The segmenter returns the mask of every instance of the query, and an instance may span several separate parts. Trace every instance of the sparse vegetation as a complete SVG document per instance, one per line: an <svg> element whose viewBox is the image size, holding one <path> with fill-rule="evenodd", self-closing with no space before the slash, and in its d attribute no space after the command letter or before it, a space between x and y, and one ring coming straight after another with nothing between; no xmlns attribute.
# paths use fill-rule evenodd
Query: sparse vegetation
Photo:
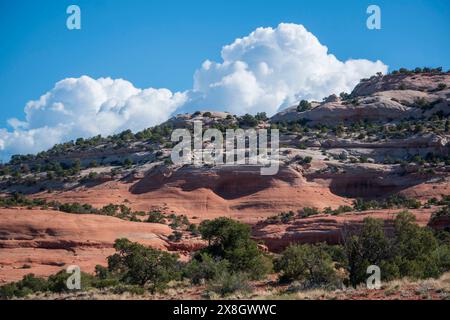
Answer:
<svg viewBox="0 0 450 320"><path fill-rule="evenodd" d="M450 268L450 248L449 244L440 245L430 229L421 227L414 223L415 217L406 211L397 215L394 224L394 236L386 236L381 221L366 218L362 229L359 234L348 237L345 244L348 260L349 282L354 286L366 280L366 270L369 265L378 265L383 271L381 276L384 281L405 277L419 278L438 277Z"/></svg>
<svg viewBox="0 0 450 320"><path fill-rule="evenodd" d="M228 261L230 266L230 272L236 272L238 271L248 273L250 278L258 278L263 276L269 272L271 268L271 261L261 253L258 248L256 243L250 237L250 227L246 225L228 218L216 218L218 219L204 221L201 223L199 229L203 239L208 241L208 246L200 251L200 253L205 253L216 259L223 259Z"/></svg>
<svg viewBox="0 0 450 320"><path fill-rule="evenodd" d="M299 281L304 289L308 289L316 287L336 288L342 286L342 282L334 265L332 257L325 248L326 245L291 245L283 252L281 256L276 262L275 266L277 271L280 272L280 281Z"/></svg>
<svg viewBox="0 0 450 320"><path fill-rule="evenodd" d="M164 289L168 282L172 280L179 279L180 275L179 265L177 256L164 251L146 247L140 244L131 242L126 239L119 239L115 241L114 248L118 252L108 258L108 270L113 275L118 277L122 283L133 285L138 285L147 288L152 292Z"/></svg>
<svg viewBox="0 0 450 320"><path fill-rule="evenodd" d="M353 203L353 207L355 211L363 211L381 209L404 208L412 209L416 209L421 207L421 203L416 199L408 198L401 196L391 196L386 199L378 200L370 200L358 199Z"/></svg>
<svg viewBox="0 0 450 320"><path fill-rule="evenodd" d="M311 103L309 103L309 102L305 100L301 100L297 108L297 112L303 112L311 109L312 107Z"/></svg>
<svg viewBox="0 0 450 320"><path fill-rule="evenodd" d="M303 218L305 218L311 216L316 215L320 213L319 209L314 207L305 207L299 212L299 216Z"/></svg>

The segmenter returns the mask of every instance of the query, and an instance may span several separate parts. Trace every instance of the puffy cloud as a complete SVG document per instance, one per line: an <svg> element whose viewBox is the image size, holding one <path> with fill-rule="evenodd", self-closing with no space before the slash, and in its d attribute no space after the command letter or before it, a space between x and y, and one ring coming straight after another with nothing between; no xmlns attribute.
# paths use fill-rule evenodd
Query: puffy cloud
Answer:
<svg viewBox="0 0 450 320"><path fill-rule="evenodd" d="M86 76L78 78L69 78L56 83L53 89L41 96L39 100L28 102L25 108L25 122L13 118L8 121L15 131L9 132L4 129L0 130L0 148L6 156L17 153L33 153L49 148L55 144L80 137L88 137L100 134L107 135L129 129L136 131L155 125L164 121L181 105L186 101L186 95L182 93L173 93L166 89L137 89L129 82L121 79L101 78L96 80Z"/></svg>
<svg viewBox="0 0 450 320"><path fill-rule="evenodd" d="M328 53L328 48L320 43L318 39L301 25L281 23L277 28L259 28L246 37L235 40L232 44L224 46L221 53L223 62L219 63L208 61L204 62L202 66L194 75L194 85L190 105L221 110L226 110L238 114L264 111L271 115L281 108L288 106L302 99L312 99L319 100L332 93L349 92L361 79L379 72L385 73L388 67L380 61L374 62L362 59L356 60L339 61L334 55Z"/></svg>
<svg viewBox="0 0 450 320"><path fill-rule="evenodd" d="M137 89L127 80L106 78L94 79L87 76L64 79L37 100L28 102L25 108L25 120L11 119L7 122L14 130L0 129L0 157L5 158L17 153L34 153L51 147L55 144L80 137L88 137L100 134L107 135L129 129L136 131L161 123L176 111L212 110L229 111L236 114L253 113L264 111L271 115L277 111L303 99L312 99L319 100L332 93L347 92L351 91L361 78L368 77L378 72L386 72L388 67L379 61L374 62L362 59L356 60L339 61L334 55L328 53L328 48L320 43L316 37L301 25L293 24L281 24L276 28L258 28L249 35L223 47L221 54L223 61L219 63L206 60L195 73L193 88L183 93L173 93L166 89Z"/></svg>

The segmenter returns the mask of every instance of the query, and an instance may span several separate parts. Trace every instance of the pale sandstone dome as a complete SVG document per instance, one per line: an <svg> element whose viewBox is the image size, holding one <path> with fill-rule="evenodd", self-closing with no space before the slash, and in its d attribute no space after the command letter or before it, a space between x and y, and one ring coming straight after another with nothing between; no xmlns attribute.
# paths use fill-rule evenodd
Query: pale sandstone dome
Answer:
<svg viewBox="0 0 450 320"><path fill-rule="evenodd" d="M286 109L278 113L271 118L272 121L293 121L303 119L307 120L312 124L336 125L342 123L349 123L366 120L375 121L390 121L429 116L441 110L448 113L450 100L450 74L432 74L410 75L390 75L372 78L357 85L351 94L351 99L357 99L359 105L347 104L336 96L330 96L321 103L312 105L314 109L298 113L295 106ZM422 110L411 106L419 97L430 103L442 100L431 109L422 114ZM446 89L438 90L438 84L446 84Z"/></svg>

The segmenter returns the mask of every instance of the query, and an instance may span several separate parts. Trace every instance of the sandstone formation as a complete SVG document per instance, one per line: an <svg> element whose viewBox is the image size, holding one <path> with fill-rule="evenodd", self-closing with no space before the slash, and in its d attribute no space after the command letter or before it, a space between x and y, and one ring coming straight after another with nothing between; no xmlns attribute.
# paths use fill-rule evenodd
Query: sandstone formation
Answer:
<svg viewBox="0 0 450 320"><path fill-rule="evenodd" d="M20 279L23 275L32 272L38 275L47 276L73 264L80 266L81 270L87 272L93 272L97 264L106 265L106 257L114 253L113 244L116 239L125 238L155 248L170 251L185 256L205 245L200 239L187 239L181 243L169 242L168 237L173 231L169 226L162 224L125 221L114 217L86 214L71 214L48 210L8 209L0 209L0 283Z"/></svg>
<svg viewBox="0 0 450 320"><path fill-rule="evenodd" d="M329 244L341 244L349 234L357 232L364 219L368 217L385 220L385 228L388 233L392 231L392 222L396 215L400 210L373 210L371 211L346 213L338 216L328 215L323 214L305 218L299 218L285 224L267 224L264 221L254 226L253 235L256 240L263 241L269 251L276 252L280 252L289 245L295 243L318 243L325 242ZM422 209L420 210L409 210L415 215L417 223L422 226L427 226L431 215L431 210ZM438 229L438 225L434 226Z"/></svg>
<svg viewBox="0 0 450 320"><path fill-rule="evenodd" d="M295 214L307 207L322 210L328 207L351 206L355 199L377 200L395 196L414 198L424 203L450 195L450 77L449 73L423 72L407 74L378 75L363 81L348 95L326 97L323 102L312 102L307 110L299 111L296 106L286 109L267 119L264 115L239 117L223 112L200 112L175 116L160 126L135 134L124 132L113 137L99 138L60 145L38 155L13 158L0 175L0 193L5 196L20 192L28 198L69 203L89 204L99 209L109 204L124 205L135 211L157 211L165 215L184 215L196 226L204 220L225 216L252 225L254 238L261 242L260 248L278 252L291 243L322 242L337 243L342 241L347 231L357 229L366 216L384 220L388 233L393 218L400 209L353 212L333 216L320 214L306 218L297 217L286 224L266 224L267 217L290 211ZM169 236L175 231L167 225L141 222L132 222L102 215L70 214L49 210L17 208L2 208L0 212L0 282L20 279L25 274L49 275L72 263L91 273L96 264L106 264L106 257L112 253L114 240L123 237L157 248L179 253L183 259L188 259L190 253L205 245L200 239L190 236L184 229L182 241L170 241ZM170 162L170 153L174 143L169 139L174 128L193 128L193 121L202 121L204 128L276 128L280 129L279 172L272 176L261 176L259 166L239 165L211 166L177 165ZM429 218L436 208L412 210L419 224L441 230L450 226L450 220L444 217L429 223Z"/></svg>

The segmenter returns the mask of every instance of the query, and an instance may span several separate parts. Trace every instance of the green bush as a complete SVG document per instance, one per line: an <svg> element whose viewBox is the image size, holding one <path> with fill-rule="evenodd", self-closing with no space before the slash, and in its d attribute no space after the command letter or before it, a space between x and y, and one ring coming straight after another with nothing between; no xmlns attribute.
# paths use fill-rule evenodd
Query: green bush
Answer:
<svg viewBox="0 0 450 320"><path fill-rule="evenodd" d="M44 292L48 290L48 284L46 280L42 278L35 277L35 274L28 274L23 277L21 281L10 283L0 287L0 299L9 299L15 297L24 297L30 294L37 292Z"/></svg>
<svg viewBox="0 0 450 320"><path fill-rule="evenodd" d="M220 295L223 297L237 292L246 293L250 292L251 288L248 281L248 276L246 273L238 272L233 273L226 271L222 272L209 282L208 283L207 289Z"/></svg>
<svg viewBox="0 0 450 320"><path fill-rule="evenodd" d="M249 127L256 127L254 126L258 125L258 120L253 116L249 114L245 114L245 115L241 117L238 119L239 123L240 126Z"/></svg>
<svg viewBox="0 0 450 320"><path fill-rule="evenodd" d="M192 236L198 236L200 233L196 224L192 223L191 222L188 226L187 230L190 232Z"/></svg>
<svg viewBox="0 0 450 320"><path fill-rule="evenodd" d="M307 157L302 158L304 157L299 157L298 163L302 165L309 164L312 162L313 158L309 156L305 156Z"/></svg>
<svg viewBox="0 0 450 320"><path fill-rule="evenodd" d="M305 207L299 212L300 217L305 218L310 216L319 214L320 213L318 209L319 208L311 207Z"/></svg>
<svg viewBox="0 0 450 320"><path fill-rule="evenodd" d="M0 286L0 299L4 300L6 299L10 299L14 297L21 297L24 295L23 294L17 287L16 283L9 283L2 286Z"/></svg>
<svg viewBox="0 0 450 320"><path fill-rule="evenodd" d="M267 121L268 119L267 114L264 112L259 112L261 113L257 113L255 117L256 120L259 121Z"/></svg>
<svg viewBox="0 0 450 320"><path fill-rule="evenodd" d="M119 284L115 286L114 286L111 293L116 294L130 293L134 295L143 295L145 292L145 288L141 287L143 286L133 285Z"/></svg>
<svg viewBox="0 0 450 320"><path fill-rule="evenodd" d="M301 100L298 106L297 107L297 112L303 112L308 110L312 108L311 102L310 104L309 102L305 100Z"/></svg>
<svg viewBox="0 0 450 320"><path fill-rule="evenodd" d="M275 269L282 274L280 274L280 281L300 281L305 288L322 287L335 288L341 286L342 281L339 277L334 265L332 257L323 245L312 245L306 244L304 245L291 245L283 252L281 257L275 262Z"/></svg>
<svg viewBox="0 0 450 320"><path fill-rule="evenodd" d="M405 208L412 209L417 209L421 207L421 203L417 199L409 198L399 195L394 195L386 199L376 200L370 200L358 199L353 202L353 206L354 210L359 211L363 211L379 209Z"/></svg>
<svg viewBox="0 0 450 320"><path fill-rule="evenodd" d="M49 292L60 293L70 291L67 287L67 280L71 274L66 272L66 270L62 270L46 279L37 277L33 274L28 274L23 277L22 280L4 285L0 287L0 299L9 299L15 297L24 297L33 293L42 292ZM91 275L81 272L81 289L85 290L91 287L93 282L95 281L95 277Z"/></svg>
<svg viewBox="0 0 450 320"><path fill-rule="evenodd" d="M59 272L48 277L47 281L48 287L48 291L58 293L72 291L67 288L67 279L72 275L65 270L58 271ZM81 290L85 290L93 287L92 283L95 281L95 277L87 273L81 272Z"/></svg>
<svg viewBox="0 0 450 320"><path fill-rule="evenodd" d="M108 257L108 268L111 273L118 276L123 283L127 284L145 286L152 292L163 289L169 281L179 278L179 269L178 256L166 252L161 250L146 247L140 244L131 242L126 239L119 239L115 241L114 248L118 252Z"/></svg>
<svg viewBox="0 0 450 320"><path fill-rule="evenodd" d="M447 88L447 85L444 83L439 83L437 89L437 90L441 91L439 90L443 90Z"/></svg>
<svg viewBox="0 0 450 320"><path fill-rule="evenodd" d="M165 218L163 214L161 212L157 211L152 211L150 212L148 217L147 222L152 223L156 223L165 224Z"/></svg>
<svg viewBox="0 0 450 320"><path fill-rule="evenodd" d="M345 244L348 261L349 281L354 286L366 280L367 276L366 272L369 265L377 265L381 267L381 264L391 259L392 249L390 249L391 244L385 236L382 221L371 218L365 218L362 229L358 235L352 235L347 239ZM383 279L390 280L391 276L386 274L383 270L382 275Z"/></svg>
<svg viewBox="0 0 450 320"><path fill-rule="evenodd" d="M276 224L281 223L286 224L294 220L295 216L295 214L293 211L289 211L287 212L283 212L277 215L269 217L264 221L268 224Z"/></svg>
<svg viewBox="0 0 450 320"><path fill-rule="evenodd" d="M229 261L225 260L216 259L205 253L200 253L195 256L191 261L187 263L184 269L184 276L190 279L193 284L199 284L203 281L211 280L217 277L221 274L227 271L229 267Z"/></svg>
<svg viewBox="0 0 450 320"><path fill-rule="evenodd" d="M353 235L346 239L345 245L348 262L349 280L353 286L365 281L367 277L366 270L369 265L378 265L381 269L381 276L384 281L402 277L419 278L439 277L444 272L450 270L450 248L449 243L440 243L430 228L418 226L415 222L415 217L406 211L398 214L393 224L394 231L393 235L389 237L384 233L383 222L369 218L365 218L362 229L357 235Z"/></svg>
<svg viewBox="0 0 450 320"><path fill-rule="evenodd" d="M224 259L229 261L230 265L230 270L235 271L248 272L252 278L259 278L268 273L271 268L270 260L263 255L258 248L256 242L251 239L250 227L246 225L228 218L223 217L212 220L206 220L201 223L199 229L203 239L208 241L208 246L200 251L206 253L216 259Z"/></svg>
<svg viewBox="0 0 450 320"><path fill-rule="evenodd" d="M178 242L181 240L183 235L182 232L178 231L174 231L171 235L168 236L168 239L169 241Z"/></svg>
<svg viewBox="0 0 450 320"><path fill-rule="evenodd" d="M441 217L446 217L444 216L450 217L450 205L448 205L446 206L441 208L437 211L433 213L430 219L430 221L433 221Z"/></svg>

